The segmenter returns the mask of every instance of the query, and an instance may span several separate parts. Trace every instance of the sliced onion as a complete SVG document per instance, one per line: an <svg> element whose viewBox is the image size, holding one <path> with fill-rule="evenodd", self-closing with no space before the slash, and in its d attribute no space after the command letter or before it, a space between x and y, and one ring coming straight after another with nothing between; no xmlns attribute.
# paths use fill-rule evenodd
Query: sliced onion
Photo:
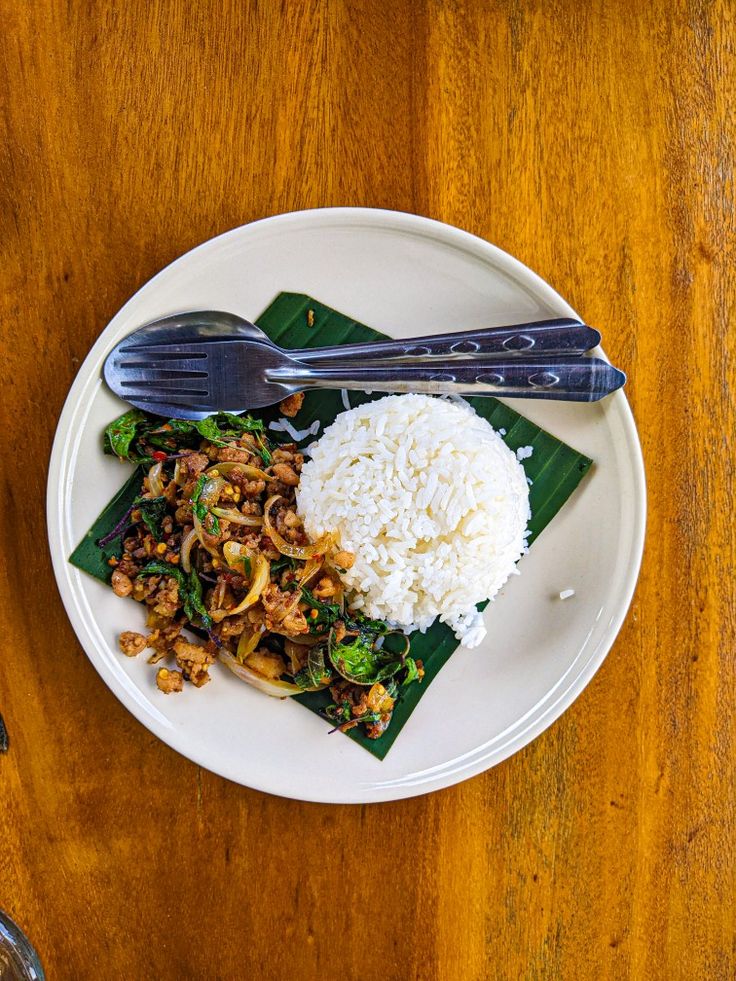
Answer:
<svg viewBox="0 0 736 981"><path fill-rule="evenodd" d="M311 649L306 658L305 664L302 664L301 657L305 653L305 649L300 646L298 642L292 639L286 639L284 646L285 652L290 662L291 673L296 674L295 669L300 670L309 664L309 661L313 656ZM311 686L302 690L306 691L317 691L322 690L328 686L329 680L316 686ZM322 663L324 667L324 659Z"/></svg>
<svg viewBox="0 0 736 981"><path fill-rule="evenodd" d="M148 478L149 489L152 497L156 498L162 496L164 491L163 483L161 477L163 466L163 461L155 464L149 469Z"/></svg>
<svg viewBox="0 0 736 981"><path fill-rule="evenodd" d="M284 652L289 659L291 674L294 674L306 664L308 649L298 644L292 638L287 638L284 643ZM302 658L304 658L304 664L302 664Z"/></svg>
<svg viewBox="0 0 736 981"><path fill-rule="evenodd" d="M219 478L211 478L206 481L199 496L199 501L208 508L212 507L217 501L225 481ZM210 545L206 538L207 533L203 527L202 523L195 511L193 514L193 521L194 529L201 544L213 556L219 560L220 556L216 548Z"/></svg>
<svg viewBox="0 0 736 981"><path fill-rule="evenodd" d="M242 601L234 608L227 610L218 610L212 613L213 620L219 622L226 617L242 613L257 602L263 590L270 580L270 562L261 552L255 555L255 568L252 581L248 592Z"/></svg>
<svg viewBox="0 0 736 981"><path fill-rule="evenodd" d="M197 537L204 548L215 558L219 559L220 557L217 549L209 544L206 539L207 532L205 531L199 518L195 513L193 519L194 530Z"/></svg>
<svg viewBox="0 0 736 981"><path fill-rule="evenodd" d="M187 573L191 573L191 562L190 557L191 549L194 543L198 538L196 529L192 528L183 539L180 548L180 563L183 570Z"/></svg>
<svg viewBox="0 0 736 981"><path fill-rule="evenodd" d="M237 660L241 663L245 661L249 655L255 651L261 639L265 633L265 628L262 624L261 627L250 631L246 628L243 632L239 640L236 655Z"/></svg>
<svg viewBox="0 0 736 981"><path fill-rule="evenodd" d="M220 518L226 519L234 524L253 527L260 527L263 523L263 517L259 515L245 515L234 509L214 507L211 510L213 514Z"/></svg>
<svg viewBox="0 0 736 981"><path fill-rule="evenodd" d="M237 677L264 693L271 696L281 698L302 693L303 689L292 683L276 680L266 679L235 659L232 655L225 651L220 651L219 658Z"/></svg>
<svg viewBox="0 0 736 981"><path fill-rule="evenodd" d="M288 635L288 640L298 646L308 648L312 647L324 642L324 635L308 634L299 634L297 635Z"/></svg>
<svg viewBox="0 0 736 981"><path fill-rule="evenodd" d="M250 479L261 479L267 481L275 481L275 477L256 467L251 465L235 462L227 462L213 465L205 472L209 475L214 471L226 478L235 470L241 471Z"/></svg>
<svg viewBox="0 0 736 981"><path fill-rule="evenodd" d="M202 490L199 496L199 501L209 508L215 505L218 500L225 483L224 479L220 477L210 477L203 485Z"/></svg>
<svg viewBox="0 0 736 981"><path fill-rule="evenodd" d="M245 558L253 559L254 555L253 551L241 543L230 540L224 543L223 548L223 553L228 566L232 569L243 566ZM245 568L241 569L245 574Z"/></svg>
<svg viewBox="0 0 736 981"><path fill-rule="evenodd" d="M305 546L296 546L286 541L276 530L271 521L270 513L273 506L282 496L273 494L266 503L264 510L264 530L274 545L280 553L289 557L302 560L309 559L317 555L324 555L335 542L332 533L325 534L315 543Z"/></svg>
<svg viewBox="0 0 736 981"><path fill-rule="evenodd" d="M187 479L181 468L181 460L177 458L175 466L173 477L173 481L178 487L183 487L187 480Z"/></svg>
<svg viewBox="0 0 736 981"><path fill-rule="evenodd" d="M308 583L321 568L323 564L323 556L312 556L306 563L301 576L298 581L298 584L300 589Z"/></svg>

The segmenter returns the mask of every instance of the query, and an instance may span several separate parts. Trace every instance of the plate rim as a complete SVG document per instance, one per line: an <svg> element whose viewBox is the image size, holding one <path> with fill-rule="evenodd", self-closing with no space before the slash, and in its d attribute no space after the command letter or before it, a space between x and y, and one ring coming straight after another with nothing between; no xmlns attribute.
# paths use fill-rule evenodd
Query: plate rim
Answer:
<svg viewBox="0 0 736 981"><path fill-rule="evenodd" d="M65 490L60 479L64 470L66 442L84 390L95 374L89 370L111 343L105 337L115 321L124 318L129 308L175 265L197 253L203 255L255 227L321 224L324 220L349 227L364 224L385 228L387 224L401 225L405 231L456 246L489 261L520 283L532 286L536 294L567 316L578 316L573 309L544 279L515 257L477 235L441 221L408 212L360 207L330 207L283 212L240 225L202 242L178 256L140 286L105 325L79 367L61 409L51 449L48 472L46 509L48 541L57 588L78 642L106 686L132 715L158 738L191 762L245 787L292 799L335 804L376 803L413 797L452 786L492 768L523 748L549 727L569 708L591 681L614 644L630 608L639 575L643 553L647 513L646 480L642 450L633 414L623 389L616 392L608 401L610 409L618 412L626 442L635 496L631 504L632 534L629 544L629 557L619 592L620 598L609 626L584 666L547 706L524 728L515 727L511 739L449 772L444 767L437 776L415 781L369 783L359 792L351 787L347 793L315 794L288 792L258 780L247 783L226 764L220 764L190 746L183 748L177 728L164 728L141 710L115 675L110 673L88 632L70 581L60 531L63 515L61 503ZM410 775L421 778L423 770ZM473 758L481 746L469 754Z"/></svg>

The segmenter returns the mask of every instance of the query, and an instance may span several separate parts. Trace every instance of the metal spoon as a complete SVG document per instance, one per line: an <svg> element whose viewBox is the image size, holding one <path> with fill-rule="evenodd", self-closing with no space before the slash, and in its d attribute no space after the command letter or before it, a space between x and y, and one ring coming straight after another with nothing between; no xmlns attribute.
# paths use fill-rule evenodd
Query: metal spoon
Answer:
<svg viewBox="0 0 736 981"><path fill-rule="evenodd" d="M585 353L600 343L601 336L598 331L573 318L559 318L522 324L441 334L398 340L373 341L307 349L281 349L256 325L234 314L218 311L198 311L168 316L141 327L126 339L131 343L192 343L198 340L212 341L249 340L270 344L289 356L305 363L340 361L380 361L394 359L442 357L481 354L506 358L543 355L577 355Z"/></svg>

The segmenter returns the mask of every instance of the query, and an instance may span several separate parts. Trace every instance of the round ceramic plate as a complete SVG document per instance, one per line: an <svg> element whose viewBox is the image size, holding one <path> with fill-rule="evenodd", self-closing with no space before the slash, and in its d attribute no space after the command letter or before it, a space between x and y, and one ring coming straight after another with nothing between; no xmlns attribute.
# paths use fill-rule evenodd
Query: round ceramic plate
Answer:
<svg viewBox="0 0 736 981"><path fill-rule="evenodd" d="M101 452L101 430L125 408L101 381L101 366L108 351L128 332L163 315L194 309L228 310L252 320L282 291L303 292L395 337L528 321L574 314L570 307L528 268L487 242L441 223L403 213L358 209L323 209L276 216L228 232L183 255L144 286L109 323L83 364L63 408L52 453L48 487L48 521L50 546L60 593L79 640L103 680L130 711L157 736L196 763L244 785L288 797L327 802L383 801L421 794L457 783L507 758L547 728L583 690L610 649L629 606L640 565L645 521L645 488L641 452L632 415L623 392L594 405L514 401L513 407L596 461L594 468L520 564L520 570L487 611L488 637L483 646L470 652L459 648L430 687L384 761L378 761L353 741L328 731L326 723L296 703L267 698L219 668L211 685L167 698L156 689L153 670L143 657L128 660L116 649L119 632L142 627L143 611L69 564L67 558L94 518L127 477L129 469ZM574 597L560 602L560 590L575 589Z"/></svg>

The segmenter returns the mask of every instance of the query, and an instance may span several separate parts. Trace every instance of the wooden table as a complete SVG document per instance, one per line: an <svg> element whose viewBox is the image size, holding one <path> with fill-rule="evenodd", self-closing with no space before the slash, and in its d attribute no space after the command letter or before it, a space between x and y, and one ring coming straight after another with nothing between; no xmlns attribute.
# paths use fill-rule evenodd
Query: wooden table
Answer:
<svg viewBox="0 0 736 981"><path fill-rule="evenodd" d="M733 483L736 289L734 219L735 61L734 4L722 2L387 0L125 3L0 0L0 243L0 317L3 345L0 707L10 732L10 751L0 758L0 904L27 929L53 979L619 979L732 979L736 973L734 941L734 487ZM608 353L630 373L629 396L640 427L649 480L648 546L636 599L618 642L592 684L559 722L517 756L483 776L432 796L387 805L337 808L279 800L229 783L180 758L141 727L111 695L80 650L58 598L46 549L43 511L47 460L58 413L81 359L119 305L163 265L209 236L268 214L320 205L365 205L406 210L444 220L488 238L532 266L605 334Z"/></svg>

